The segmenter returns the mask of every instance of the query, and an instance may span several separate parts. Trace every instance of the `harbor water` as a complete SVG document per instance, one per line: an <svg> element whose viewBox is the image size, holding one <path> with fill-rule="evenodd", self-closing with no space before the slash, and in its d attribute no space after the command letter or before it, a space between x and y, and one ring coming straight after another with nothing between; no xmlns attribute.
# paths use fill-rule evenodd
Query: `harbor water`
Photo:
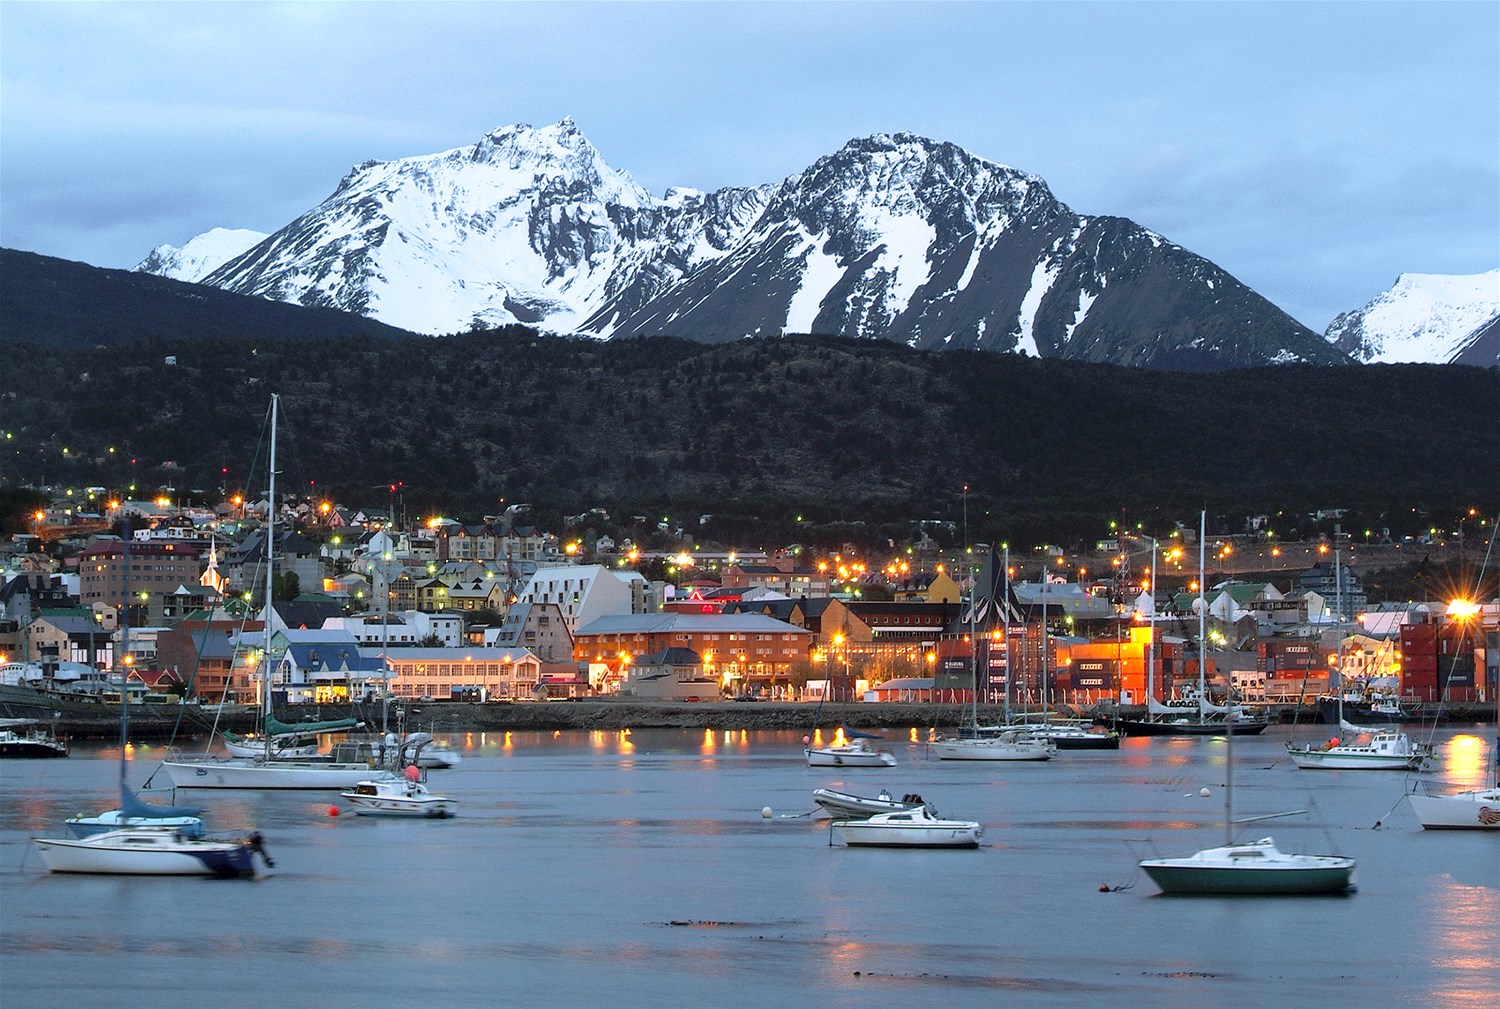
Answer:
<svg viewBox="0 0 1500 1009"><path fill-rule="evenodd" d="M1223 842L1224 739L1129 738L1118 751L1064 751L1045 763L956 763L931 759L922 729L886 730L895 768L807 768L800 732L673 730L476 733L449 736L463 762L429 774L429 787L461 801L455 820L401 821L353 816L336 793L179 791L176 802L203 806L211 833L261 832L276 866L247 881L49 875L29 838L62 835L65 817L115 806L118 750L78 745L69 759L0 763L0 1004L35 1009L96 1005L453 1006L795 1006L1133 1006L1492 1007L1500 1000L1500 833L1422 831L1402 797L1419 778L1445 788L1476 787L1493 774L1493 727L1450 725L1436 731L1437 757L1429 773L1296 770L1283 745L1326 737L1327 727L1271 726L1264 735L1233 740L1236 816L1307 812L1238 827L1239 840L1272 835L1282 851L1355 856L1359 891L1340 897L1162 897L1135 864L1142 857L1185 854ZM986 832L979 850L850 849L837 843L809 796L813 788L923 794L945 817L980 820ZM161 748L139 745L131 752L130 783L142 784L160 762Z"/></svg>

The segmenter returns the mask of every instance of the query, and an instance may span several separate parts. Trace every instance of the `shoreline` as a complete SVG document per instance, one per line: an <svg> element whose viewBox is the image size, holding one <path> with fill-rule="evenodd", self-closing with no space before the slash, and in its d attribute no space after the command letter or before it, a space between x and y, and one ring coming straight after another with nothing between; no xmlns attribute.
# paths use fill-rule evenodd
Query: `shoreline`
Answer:
<svg viewBox="0 0 1500 1009"><path fill-rule="evenodd" d="M967 704L931 703L802 702L677 702L600 699L593 700L496 703L436 701L404 706L406 728L436 733L527 731L612 731L653 728L810 732L815 727L826 731L841 726L864 731L951 728L969 722L976 709ZM244 733L255 730L259 712L251 706L235 706L221 710L193 705L132 705L131 739L200 738L218 729ZM4 717L33 718L52 727L60 738L106 740L119 738L119 707L107 704L69 705L65 711L41 702L19 703L13 696L0 702ZM351 717L348 705L292 705L276 713L283 721L292 722ZM1448 706L1440 724L1493 723L1496 714L1493 702ZM1265 709L1272 724L1324 725L1316 705L1286 705ZM398 725L398 704L385 711L371 704L352 712L371 728ZM1060 713L1107 722L1109 715L1128 718L1145 715L1141 706L1104 711L1076 709ZM979 721L990 725L1004 720L1006 709L997 704L977 707ZM1424 720L1402 723L1408 732L1432 726L1438 705L1427 705Z"/></svg>

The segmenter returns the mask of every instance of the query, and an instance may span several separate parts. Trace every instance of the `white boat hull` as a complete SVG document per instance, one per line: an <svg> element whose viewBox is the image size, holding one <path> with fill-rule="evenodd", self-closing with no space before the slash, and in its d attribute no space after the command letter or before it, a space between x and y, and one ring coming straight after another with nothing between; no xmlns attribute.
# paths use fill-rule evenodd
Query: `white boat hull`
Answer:
<svg viewBox="0 0 1500 1009"><path fill-rule="evenodd" d="M937 819L924 806L910 811L880 814L862 820L837 820L831 825L846 845L856 847L940 848L976 848L984 832L979 822Z"/></svg>
<svg viewBox="0 0 1500 1009"><path fill-rule="evenodd" d="M809 766L839 767L882 766L895 766L897 761L893 754L884 750L875 750L866 746L852 745L838 747L806 748L804 752Z"/></svg>
<svg viewBox="0 0 1500 1009"><path fill-rule="evenodd" d="M156 828L127 828L93 835L82 839L33 839L50 872L60 873L167 876L208 876L224 878L250 877L254 875L252 856L255 849L249 841L224 842L187 838Z"/></svg>
<svg viewBox="0 0 1500 1009"><path fill-rule="evenodd" d="M1027 737L1019 739L952 739L936 741L930 744L931 753L940 760L999 761L1043 761L1051 759L1057 747L1050 741L1040 737Z"/></svg>
<svg viewBox="0 0 1500 1009"><path fill-rule="evenodd" d="M456 801L445 797L436 796L408 799L388 797L357 796L351 793L344 793L343 797L349 800L354 812L358 815L418 818L449 818L456 815Z"/></svg>
<svg viewBox="0 0 1500 1009"><path fill-rule="evenodd" d="M1449 795L1408 794L1408 800L1423 829L1464 829L1500 831L1500 787L1467 791Z"/></svg>
<svg viewBox="0 0 1500 1009"><path fill-rule="evenodd" d="M202 761L165 761L163 765L175 788L305 790L336 790L350 788L369 778L373 769L369 763L340 763L309 761L282 761L262 762L242 760L206 760Z"/></svg>
<svg viewBox="0 0 1500 1009"><path fill-rule="evenodd" d="M819 806L834 817L842 819L858 819L889 812L898 812L914 809L925 804L920 796L909 795L897 800L884 791L877 797L865 797L823 788L813 790L812 797Z"/></svg>

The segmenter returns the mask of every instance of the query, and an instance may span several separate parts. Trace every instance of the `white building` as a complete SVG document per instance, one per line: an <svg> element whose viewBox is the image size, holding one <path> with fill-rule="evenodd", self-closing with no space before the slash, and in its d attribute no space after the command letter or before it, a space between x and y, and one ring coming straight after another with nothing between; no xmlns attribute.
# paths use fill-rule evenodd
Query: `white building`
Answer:
<svg viewBox="0 0 1500 1009"><path fill-rule="evenodd" d="M643 576L634 571L615 573L600 565L540 567L519 594L517 603L554 604L561 613L570 633L576 632L577 628L602 617L649 613L649 586Z"/></svg>

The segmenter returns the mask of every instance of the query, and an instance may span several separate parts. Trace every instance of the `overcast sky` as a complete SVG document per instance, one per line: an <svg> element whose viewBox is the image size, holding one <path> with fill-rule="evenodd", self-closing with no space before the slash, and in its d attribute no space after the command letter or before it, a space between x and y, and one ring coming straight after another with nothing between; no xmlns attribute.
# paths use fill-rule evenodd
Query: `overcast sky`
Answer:
<svg viewBox="0 0 1500 1009"><path fill-rule="evenodd" d="M573 119L606 159L658 195L673 184L703 189L779 181L856 136L904 130L955 143L979 156L1037 174L1077 213L1124 215L1213 261L1319 333L1337 312L1361 306L1404 273L1476 273L1500 266L1500 3L521 3L0 3L0 245L111 267L133 267L158 243L180 244L215 225L273 232L328 195L352 165L467 146L498 125Z"/></svg>

